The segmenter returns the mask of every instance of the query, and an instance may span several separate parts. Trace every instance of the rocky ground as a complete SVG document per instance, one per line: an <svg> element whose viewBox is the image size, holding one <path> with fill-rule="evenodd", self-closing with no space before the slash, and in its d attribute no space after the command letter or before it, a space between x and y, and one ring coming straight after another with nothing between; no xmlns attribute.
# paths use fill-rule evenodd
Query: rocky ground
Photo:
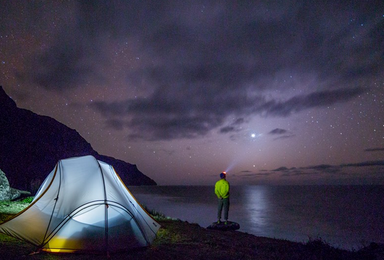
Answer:
<svg viewBox="0 0 384 260"><path fill-rule="evenodd" d="M229 259L303 259L307 260L328 259L344 259L348 260L361 259L384 259L384 247L381 245L374 244L355 252L348 251L334 248L330 246L325 242L320 240L315 240L304 244L289 241L255 236L250 234L236 231L227 231L209 230L200 226L195 224L173 219L162 218L157 221L162 225L153 244L149 247L144 249L129 252L110 254L109 259L198 259L218 259L222 260ZM29 244L0 233L0 254L3 259L21 259L25 257L29 259L105 259L108 257L104 254L99 255L77 254L52 254L41 252L37 254L30 255L36 248ZM14 215L1 213L0 216L0 221L4 221L8 218Z"/></svg>

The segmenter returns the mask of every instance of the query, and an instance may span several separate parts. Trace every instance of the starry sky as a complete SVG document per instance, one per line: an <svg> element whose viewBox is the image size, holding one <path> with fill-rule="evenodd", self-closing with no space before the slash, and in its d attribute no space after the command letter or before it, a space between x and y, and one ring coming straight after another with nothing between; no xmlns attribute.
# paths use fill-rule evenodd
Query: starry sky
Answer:
<svg viewBox="0 0 384 260"><path fill-rule="evenodd" d="M221 0L145 1L36 1L1 1L0 20L0 84L17 105L41 115L47 115L76 130L100 153L137 165L141 171L161 185L212 185L218 178L220 172L226 170L229 182L237 184L384 184L384 1L360 1L322 0L230 1Z"/></svg>

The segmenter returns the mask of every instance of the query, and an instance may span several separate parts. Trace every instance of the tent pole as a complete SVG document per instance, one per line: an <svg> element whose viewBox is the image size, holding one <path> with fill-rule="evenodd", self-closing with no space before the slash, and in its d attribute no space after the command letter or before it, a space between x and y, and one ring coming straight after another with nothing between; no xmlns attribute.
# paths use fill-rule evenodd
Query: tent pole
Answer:
<svg viewBox="0 0 384 260"><path fill-rule="evenodd" d="M99 162L96 160L97 161L101 176L103 183L104 198L105 212L105 250L107 254L107 256L109 255L109 251L108 234L108 210L109 206L107 200L106 184L105 183L104 174Z"/></svg>

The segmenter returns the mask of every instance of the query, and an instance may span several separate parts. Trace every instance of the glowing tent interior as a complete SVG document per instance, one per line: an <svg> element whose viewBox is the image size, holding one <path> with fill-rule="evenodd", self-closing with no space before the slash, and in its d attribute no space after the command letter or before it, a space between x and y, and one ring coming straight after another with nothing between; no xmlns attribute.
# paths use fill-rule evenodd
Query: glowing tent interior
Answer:
<svg viewBox="0 0 384 260"><path fill-rule="evenodd" d="M30 206L10 220L0 225L0 231L11 236L30 242L42 250L50 252L68 252L99 251L113 252L148 246L152 243L160 226L141 206L132 195L116 173L113 167L91 156L86 156L60 160L52 171L43 182Z"/></svg>

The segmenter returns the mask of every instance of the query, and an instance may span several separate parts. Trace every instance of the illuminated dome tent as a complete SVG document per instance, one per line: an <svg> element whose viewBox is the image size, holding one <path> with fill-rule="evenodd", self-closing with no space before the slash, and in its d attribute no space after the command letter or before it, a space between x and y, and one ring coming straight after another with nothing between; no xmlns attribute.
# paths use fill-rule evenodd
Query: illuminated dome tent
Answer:
<svg viewBox="0 0 384 260"><path fill-rule="evenodd" d="M43 182L30 206L10 220L0 225L0 231L11 236L30 242L42 250L50 252L65 252L98 251L113 252L147 246L152 243L160 226L138 203L116 173L112 166L96 159L92 156L85 156L60 160L52 171Z"/></svg>

